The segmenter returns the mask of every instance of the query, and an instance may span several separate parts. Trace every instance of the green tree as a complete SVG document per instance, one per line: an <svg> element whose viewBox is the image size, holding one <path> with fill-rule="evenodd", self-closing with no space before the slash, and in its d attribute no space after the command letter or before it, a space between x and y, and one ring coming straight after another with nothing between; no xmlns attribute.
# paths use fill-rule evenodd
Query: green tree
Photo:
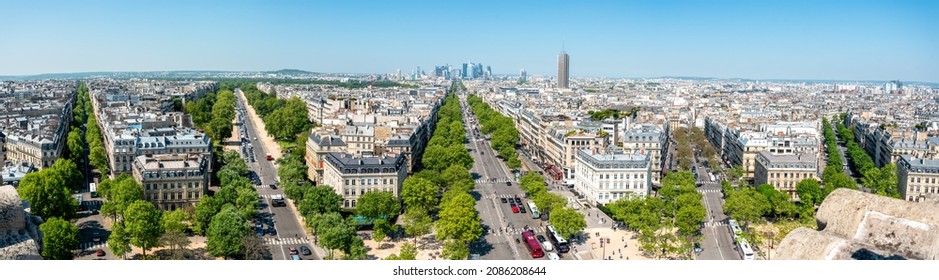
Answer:
<svg viewBox="0 0 939 280"><path fill-rule="evenodd" d="M353 236L348 247L344 250L345 255L343 259L348 260L362 260L366 259L367 255L367 250L364 245L364 241L360 238L356 236Z"/></svg>
<svg viewBox="0 0 939 280"><path fill-rule="evenodd" d="M449 165L445 170L441 172L440 177L446 183L443 185L447 186L443 189L444 192L451 189L457 189L466 192L472 191L475 187L475 182L472 177L467 168L459 164Z"/></svg>
<svg viewBox="0 0 939 280"><path fill-rule="evenodd" d="M447 181L443 180L440 172L433 170L429 169L425 169L416 173L408 178L421 178L432 182L435 186L440 187L446 185Z"/></svg>
<svg viewBox="0 0 939 280"><path fill-rule="evenodd" d="M408 242L403 243L399 254L392 254L385 258L385 260L416 260L417 252L418 254L417 248L415 244Z"/></svg>
<svg viewBox="0 0 939 280"><path fill-rule="evenodd" d="M108 200L102 205L101 212L106 216L114 218L121 217L125 214L125 210L132 204L137 201L142 201L144 196L143 189L136 180L126 174L122 174L110 181L107 193Z"/></svg>
<svg viewBox="0 0 939 280"><path fill-rule="evenodd" d="M69 260L73 258L72 250L76 249L79 244L79 231L77 227L69 222L59 217L53 217L41 224L39 228L42 233L43 248L41 254L43 258L57 260Z"/></svg>
<svg viewBox="0 0 939 280"><path fill-rule="evenodd" d="M450 260L466 260L469 255L469 248L466 243L460 240L450 240L445 242L444 247L441 253L443 258Z"/></svg>
<svg viewBox="0 0 939 280"><path fill-rule="evenodd" d="M238 187L237 190L238 197L237 197L235 206L237 207L239 212L242 216L245 221L253 219L257 215L259 202L258 194L255 188L251 187Z"/></svg>
<svg viewBox="0 0 939 280"><path fill-rule="evenodd" d="M64 177L57 175L52 169L45 169L37 172L27 173L19 183L17 188L17 192L20 197L30 203L32 213L46 219L57 217L67 219L73 216L78 206L78 202L71 195L71 193Z"/></svg>
<svg viewBox="0 0 939 280"><path fill-rule="evenodd" d="M163 234L163 229L161 223L161 217L162 213L149 202L141 200L138 200L129 205L125 212L124 219L125 229L130 239L130 243L135 246L142 248L144 257L150 248L155 247L160 245L160 238Z"/></svg>
<svg viewBox="0 0 939 280"><path fill-rule="evenodd" d="M430 233L432 224L432 220L425 209L419 208L409 208L405 211L404 218L404 229L407 234L417 238Z"/></svg>
<svg viewBox="0 0 939 280"><path fill-rule="evenodd" d="M244 246L243 240L245 235L249 234L249 230L244 220L235 207L226 204L216 216L211 219L206 236L207 240L206 248L208 252L217 257L222 257L229 259L237 257L243 252Z"/></svg>
<svg viewBox="0 0 939 280"><path fill-rule="evenodd" d="M115 223L112 228L112 232L109 237L107 243L108 247L114 255L120 255L123 259L126 253L131 252L130 242L130 238L124 227L123 223Z"/></svg>
<svg viewBox="0 0 939 280"><path fill-rule="evenodd" d="M107 156L103 146L99 145L94 145L91 149L89 156L89 160L92 166L96 167L100 173L105 174L110 172L108 165Z"/></svg>
<svg viewBox="0 0 939 280"><path fill-rule="evenodd" d="M72 159L84 159L84 137L82 137L81 133L79 128L74 128L68 133L67 140L67 145L70 155Z"/></svg>
<svg viewBox="0 0 939 280"><path fill-rule="evenodd" d="M474 207L476 201L466 192L453 194L452 198L444 200L440 207L439 218L435 224L438 240L458 240L465 244L475 240L481 236L483 231L478 214Z"/></svg>
<svg viewBox="0 0 939 280"><path fill-rule="evenodd" d="M438 203L437 196L439 193L439 188L432 182L422 178L416 178L413 177L405 179L403 183L401 194L402 201L409 208L415 207L422 208L426 210L433 210Z"/></svg>
<svg viewBox="0 0 939 280"><path fill-rule="evenodd" d="M400 210L400 205L397 199L391 192L383 191L371 191L359 196L357 203L357 210L359 214L369 219L384 218L389 218L398 214Z"/></svg>
<svg viewBox="0 0 939 280"><path fill-rule="evenodd" d="M320 185L315 187L306 188L302 195L302 199L298 206L300 213L305 216L309 216L318 213L328 213L339 212L343 199L340 195L335 192L330 186L324 185Z"/></svg>
<svg viewBox="0 0 939 280"><path fill-rule="evenodd" d="M898 182L897 178L896 165L891 163L879 169L874 167L870 168L863 172L862 184L868 187L871 191L873 193L883 196L896 198L900 198L897 188Z"/></svg>
<svg viewBox="0 0 939 280"><path fill-rule="evenodd" d="M555 227L559 234L566 238L570 238L575 234L586 228L587 224L584 215L581 213L568 207L564 207L553 210L549 218L550 223Z"/></svg>
<svg viewBox="0 0 939 280"><path fill-rule="evenodd" d="M772 210L772 206L767 198L755 190L750 188L735 191L730 193L727 198L724 207L733 219L737 220L745 224L749 224L758 222L762 216L766 215Z"/></svg>
<svg viewBox="0 0 939 280"><path fill-rule="evenodd" d="M392 226L387 220L383 219L375 219L373 225L373 239L377 242L379 247L381 247L382 242L393 230Z"/></svg>
<svg viewBox="0 0 939 280"><path fill-rule="evenodd" d="M211 196L202 196L196 206L194 211L193 224L193 229L196 234L203 235L207 234L211 221L219 212L224 204L219 200Z"/></svg>
<svg viewBox="0 0 939 280"><path fill-rule="evenodd" d="M343 219L339 213L335 212L321 214L316 214L311 217L313 227L319 239L319 244L328 250L328 257L332 257L333 250L342 250L347 253L349 249L353 245L354 239L358 239L355 233L355 225L353 221L347 219Z"/></svg>
<svg viewBox="0 0 939 280"><path fill-rule="evenodd" d="M567 204L567 200L563 197L557 194L545 191L536 194L533 196L529 196L531 200L535 202L536 206L544 213L549 213L556 209L564 208Z"/></svg>
<svg viewBox="0 0 939 280"><path fill-rule="evenodd" d="M826 181L823 191L823 197L825 197L829 194L836 189L841 188L846 188L856 190L858 189L856 182L852 178L847 175L843 173L839 173L833 176L827 183Z"/></svg>
<svg viewBox="0 0 939 280"><path fill-rule="evenodd" d="M796 192L799 198L802 203L812 205L816 205L820 204L823 198L822 195L822 191L819 184L817 180L813 178L807 178L800 181L797 185Z"/></svg>
<svg viewBox="0 0 939 280"><path fill-rule="evenodd" d="M739 180L744 175L744 171L742 167L742 166L737 165L739 166L734 166L728 169L727 172L728 179L735 181Z"/></svg>
<svg viewBox="0 0 939 280"><path fill-rule="evenodd" d="M166 212L162 215L161 224L164 232L161 238L162 243L170 246L173 251L173 259L183 259L182 250L191 243L186 233L189 229L188 221L190 220L189 214L181 209L177 209L177 210Z"/></svg>

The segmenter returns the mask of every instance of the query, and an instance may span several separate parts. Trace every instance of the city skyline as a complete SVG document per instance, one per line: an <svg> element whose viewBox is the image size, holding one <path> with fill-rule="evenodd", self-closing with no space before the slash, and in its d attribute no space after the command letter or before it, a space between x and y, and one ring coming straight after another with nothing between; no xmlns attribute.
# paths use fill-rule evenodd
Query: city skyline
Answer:
<svg viewBox="0 0 939 280"><path fill-rule="evenodd" d="M397 69L429 68L444 64L458 65L462 61L486 61L495 74L517 75L519 69L527 69L528 76L557 74L556 55L561 50L571 55L570 76L643 78L668 76L794 80L894 80L936 82L939 71L930 66L939 63L939 38L930 31L939 28L939 21L926 14L937 4L925 2L882 3L874 2L820 3L759 3L724 1L708 3L682 2L629 3L605 2L583 3L543 2L483 3L305 3L283 2L276 5L242 2L195 2L127 3L117 2L73 3L52 1L39 3L11 3L0 23L9 27L7 36L13 44L0 44L0 76L109 71L173 71L177 70L262 71L288 68L320 72L357 73L392 73ZM460 13L438 13L458 9Z"/></svg>

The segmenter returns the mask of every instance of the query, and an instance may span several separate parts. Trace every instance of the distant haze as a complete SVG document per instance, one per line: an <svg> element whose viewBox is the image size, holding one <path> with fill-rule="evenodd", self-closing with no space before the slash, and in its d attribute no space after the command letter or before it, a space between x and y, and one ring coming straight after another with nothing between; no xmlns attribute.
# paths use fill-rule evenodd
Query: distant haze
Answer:
<svg viewBox="0 0 939 280"><path fill-rule="evenodd" d="M204 1L10 1L3 4L0 76L71 72L201 70L267 71L287 68L321 72L366 73L410 73L418 67L429 73L435 65L451 64L456 68L468 61L484 63L497 74L517 74L522 67L531 75L556 75L557 55L563 47L570 56L570 76L635 77L681 76L760 79L893 80L939 82L939 16L939 1L486 1L287 1Z"/></svg>

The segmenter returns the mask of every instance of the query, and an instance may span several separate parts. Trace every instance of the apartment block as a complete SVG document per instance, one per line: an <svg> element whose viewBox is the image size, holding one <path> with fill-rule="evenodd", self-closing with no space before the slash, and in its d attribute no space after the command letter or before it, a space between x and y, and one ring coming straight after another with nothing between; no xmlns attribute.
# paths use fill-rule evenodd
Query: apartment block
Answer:
<svg viewBox="0 0 939 280"><path fill-rule="evenodd" d="M797 184L804 179L813 179L818 180L818 167L815 154L806 153L788 154L776 154L772 152L763 150L758 152L755 159L756 163L754 174L754 186L765 184L773 185L776 189L789 195L793 198L797 198L796 191Z"/></svg>
<svg viewBox="0 0 939 280"><path fill-rule="evenodd" d="M642 197L648 195L652 185L651 158L650 154L632 153L625 153L621 151L607 150L601 152L588 149L582 149L577 152L576 163L576 175L574 179L574 190L586 197L587 201L592 204L606 204L626 197Z"/></svg>
<svg viewBox="0 0 939 280"><path fill-rule="evenodd" d="M155 205L161 210L169 211L193 207L208 190L211 172L209 158L198 154L160 154L156 155L141 155L136 157L133 163L132 175L141 185L144 189L144 198Z"/></svg>
<svg viewBox="0 0 939 280"><path fill-rule="evenodd" d="M903 199L916 202L927 201L939 202L939 160L918 158L903 155L897 163L897 173L898 189Z"/></svg>
<svg viewBox="0 0 939 280"><path fill-rule="evenodd" d="M356 201L362 195L371 191L386 191L391 192L397 197L400 193L403 181L408 174L407 160L403 154L392 157L363 157L342 153L330 152L325 155L323 175L323 183L330 186L343 197L343 207L352 209L356 208Z"/></svg>

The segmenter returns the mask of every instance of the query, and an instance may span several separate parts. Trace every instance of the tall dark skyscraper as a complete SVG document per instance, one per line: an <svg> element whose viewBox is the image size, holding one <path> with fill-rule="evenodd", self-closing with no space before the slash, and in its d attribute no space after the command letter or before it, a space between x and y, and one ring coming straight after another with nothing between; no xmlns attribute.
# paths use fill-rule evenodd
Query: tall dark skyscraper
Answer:
<svg viewBox="0 0 939 280"><path fill-rule="evenodd" d="M565 89L569 88L569 57L567 53L562 51L558 56L558 75L557 79L558 83L558 88L562 88Z"/></svg>

